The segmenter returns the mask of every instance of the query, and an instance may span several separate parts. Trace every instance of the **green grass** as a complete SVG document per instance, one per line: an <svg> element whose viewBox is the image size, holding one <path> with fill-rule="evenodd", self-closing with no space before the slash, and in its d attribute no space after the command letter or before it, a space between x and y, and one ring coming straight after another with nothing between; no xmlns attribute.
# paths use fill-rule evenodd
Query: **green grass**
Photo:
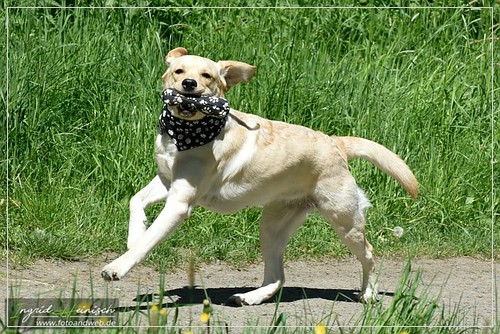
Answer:
<svg viewBox="0 0 500 334"><path fill-rule="evenodd" d="M8 91L2 90L2 101L8 101L8 114L1 112L2 124L8 124L8 133L0 132L0 143L9 149L0 166L2 176L8 172L8 199L5 187L0 188L1 218L5 220L8 207L8 236L3 223L0 244L8 243L11 261L28 262L41 257L73 259L109 252L125 251L129 199L156 174L153 146L161 103L159 98L165 53L173 47L184 45L190 52L214 59L234 59L257 65L256 79L229 92L227 97L235 109L318 129L329 134L362 136L380 142L405 158L421 185L421 193L416 203L393 181L366 162L351 161L353 174L372 200L367 231L378 255L443 257L460 255L491 256L491 211L499 202L491 203L492 143L497 149L500 132L497 125L492 139L491 80L491 10L422 8L390 9L306 9L302 8L264 9L237 8L227 9L186 8L156 9L10 9L8 13ZM234 215L222 216L200 209L148 258L159 267L185 261L186 248L204 261L220 260L240 263L259 260L258 231L259 209L250 209ZM290 258L349 255L326 222L313 215L291 241L286 255ZM5 11L0 12L1 47L6 46ZM392 228L402 226L406 233L400 238L392 237ZM156 206L147 213L152 219L161 208ZM0 58L0 67L6 68L6 58ZM496 63L495 88L500 76ZM2 83L6 80L6 71L2 71ZM170 1L173 5L192 3ZM499 35L497 14L495 33Z"/></svg>

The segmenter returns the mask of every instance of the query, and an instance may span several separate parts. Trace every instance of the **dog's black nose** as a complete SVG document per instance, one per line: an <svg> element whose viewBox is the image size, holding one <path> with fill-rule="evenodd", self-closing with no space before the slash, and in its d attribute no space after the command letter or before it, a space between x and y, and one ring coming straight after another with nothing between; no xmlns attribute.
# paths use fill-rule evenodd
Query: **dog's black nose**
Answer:
<svg viewBox="0 0 500 334"><path fill-rule="evenodd" d="M184 89L188 91L192 91L193 89L197 87L197 83L196 80L192 79L185 79L182 81L182 85Z"/></svg>

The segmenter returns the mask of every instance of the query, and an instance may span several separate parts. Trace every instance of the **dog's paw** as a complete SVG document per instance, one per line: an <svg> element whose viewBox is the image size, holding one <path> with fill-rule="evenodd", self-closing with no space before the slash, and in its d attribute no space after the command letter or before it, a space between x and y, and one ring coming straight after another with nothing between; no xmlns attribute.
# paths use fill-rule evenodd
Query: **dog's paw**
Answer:
<svg viewBox="0 0 500 334"><path fill-rule="evenodd" d="M107 265L102 269L101 274L102 278L107 281L115 281L120 280L123 276L123 275L119 273L119 271L112 267L114 266L110 265Z"/></svg>
<svg viewBox="0 0 500 334"><path fill-rule="evenodd" d="M244 305L248 305L242 297L241 299L241 296L237 294L235 294L228 298L228 299L225 304L227 306L240 307Z"/></svg>
<svg viewBox="0 0 500 334"><path fill-rule="evenodd" d="M367 288L367 289L359 294L358 298L359 302L363 303L364 304L369 304L376 303L378 300L378 295L377 291L370 288Z"/></svg>
<svg viewBox="0 0 500 334"><path fill-rule="evenodd" d="M233 306L254 305L258 305L260 304L271 297L272 296L267 296L263 295L260 293L262 288L245 293L237 294L230 296L226 304L229 306Z"/></svg>
<svg viewBox="0 0 500 334"><path fill-rule="evenodd" d="M257 289L244 293L234 294L229 298L227 303L230 305L240 306L245 305L258 305L268 300L274 296L279 290L282 285L282 280L278 280L278 281L271 283L265 285Z"/></svg>

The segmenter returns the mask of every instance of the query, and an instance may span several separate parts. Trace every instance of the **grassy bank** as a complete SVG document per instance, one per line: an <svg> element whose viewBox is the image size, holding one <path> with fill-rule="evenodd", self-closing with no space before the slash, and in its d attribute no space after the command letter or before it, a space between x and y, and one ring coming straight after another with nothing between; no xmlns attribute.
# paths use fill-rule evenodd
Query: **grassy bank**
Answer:
<svg viewBox="0 0 500 334"><path fill-rule="evenodd" d="M429 256L433 257L463 255L490 256L492 247L491 213L498 200L492 201L492 144L497 148L500 130L492 139L492 87L491 13L490 9L450 8L361 8L305 9L195 8L139 9L12 8L1 12L0 36L8 47L8 91L2 89L2 100L8 103L8 113L0 113L7 130L0 133L0 143L9 150L0 165L1 175L8 174L7 186L0 189L3 221L8 208L8 236L3 223L0 244L8 243L11 260L25 262L41 257L73 259L108 252L125 251L129 198L155 175L153 147L160 104L159 93L165 53L173 47L184 45L190 52L212 58L241 60L258 66L254 81L236 88L226 96L234 108L278 120L304 125L331 134L362 136L381 143L404 157L421 184L421 195L414 203L395 182L365 162L353 161L351 170L374 204L369 211L368 235L378 254ZM221 260L232 262L258 260L258 209L251 209L226 217L200 209L149 257L158 265L173 264L183 258L187 249L204 261ZM288 257L297 257L348 254L326 222L313 215L288 245ZM400 239L392 234L397 225L406 231ZM6 59L1 58L0 67L7 68ZM149 213L152 218L160 208L155 207ZM498 63L494 81L498 85Z"/></svg>

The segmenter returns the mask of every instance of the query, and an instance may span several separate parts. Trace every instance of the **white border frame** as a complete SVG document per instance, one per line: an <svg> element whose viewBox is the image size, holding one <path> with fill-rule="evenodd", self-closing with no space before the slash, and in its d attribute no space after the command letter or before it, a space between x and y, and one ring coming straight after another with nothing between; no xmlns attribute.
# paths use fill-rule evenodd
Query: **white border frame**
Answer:
<svg viewBox="0 0 500 334"><path fill-rule="evenodd" d="M494 256L494 244L495 240L494 235L495 217L500 215L500 213L495 213L495 190L494 169L497 162L495 158L495 145L494 141L495 131L495 103L494 94L495 90L494 83L494 47L495 43L494 28L494 6L481 7L459 6L426 6L406 7L390 6L386 7L364 6L321 6L317 7L313 6L296 7L276 6L251 6L247 7L227 6L208 6L192 7L188 6L172 7L124 6L78 6L74 7L64 6L7 6L5 11L6 21L6 100L6 191L6 237L6 295L8 301L9 291L9 237L8 239L9 214L9 103L9 9L32 9L36 8L49 9L151 9L155 10L168 9L268 9L286 9L290 10L297 9L457 9L461 8L464 9L481 10L490 9L491 19L491 37L490 41L491 57L491 135L492 139L491 146L491 200L492 204L491 211L491 276L492 280L491 285L492 290L491 307L492 317L490 326L415 326L407 328L464 328L495 329L497 325L496 320L498 311L496 301L496 270ZM111 326L104 329L131 328L152 328L149 326ZM359 326L349 328L392 328L395 326ZM24 328L17 326L8 326L6 318L5 328ZM248 328L248 326L231 326L228 328ZM334 329L343 328L343 326L330 326L329 329ZM206 326L190 326L190 328L206 328ZM187 326L174 326L171 328L184 328ZM250 326L255 327L269 328L269 326ZM80 328L78 327L55 327L58 328ZM314 325L302 327L311 329ZM298 328L295 326L280 326L285 327ZM6 304L6 311L8 308L8 304Z"/></svg>

